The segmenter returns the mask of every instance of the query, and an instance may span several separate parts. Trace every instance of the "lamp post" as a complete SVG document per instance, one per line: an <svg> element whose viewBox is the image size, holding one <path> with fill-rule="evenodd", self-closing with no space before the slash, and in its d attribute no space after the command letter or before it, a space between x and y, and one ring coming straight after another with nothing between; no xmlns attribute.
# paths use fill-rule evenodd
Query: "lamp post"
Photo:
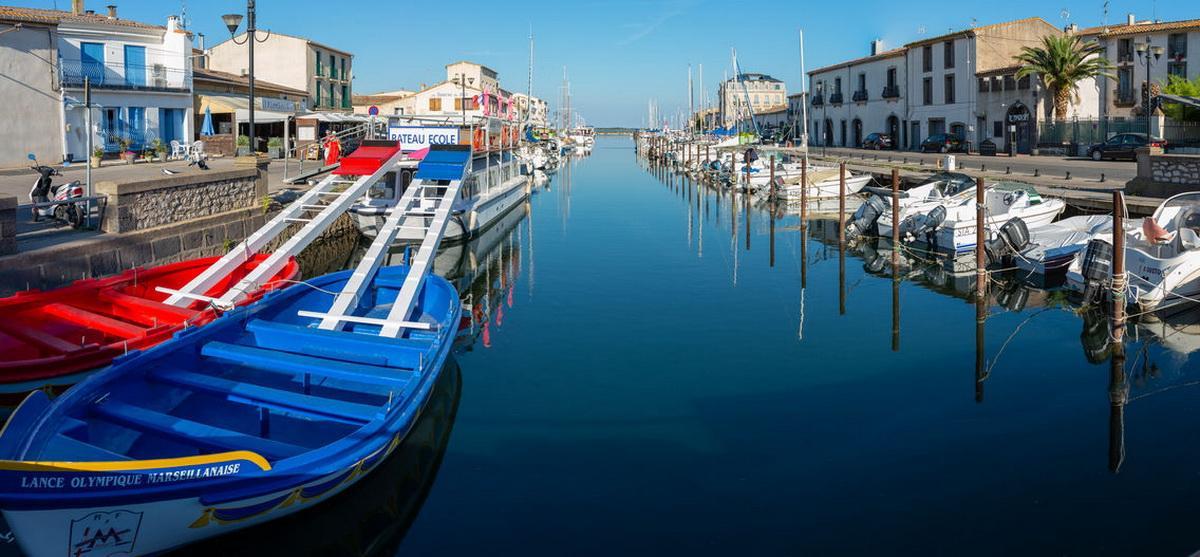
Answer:
<svg viewBox="0 0 1200 557"><path fill-rule="evenodd" d="M1146 119L1147 131L1147 139L1148 145L1152 140L1151 109L1152 109L1151 82L1151 77L1150 73L1151 69L1152 61L1156 62L1161 58L1165 50L1163 46L1155 45L1150 45L1151 37L1147 36L1146 41L1135 44L1135 49L1139 57L1145 60L1146 72L1143 93L1145 98L1144 103L1144 115Z"/></svg>
<svg viewBox="0 0 1200 557"><path fill-rule="evenodd" d="M247 24L246 37L241 41L237 41L236 34L243 18L242 14L226 14L221 17L231 35L231 40L238 45L248 45L248 78L249 100L248 104L249 126L249 136L251 154L256 155L255 104L255 85L254 46L255 42L264 42L270 38L269 30L262 40L257 39L255 0L247 0L247 12L246 16Z"/></svg>
<svg viewBox="0 0 1200 557"><path fill-rule="evenodd" d="M822 142L822 157L827 156L827 145L830 133L827 127L827 99L824 98L824 82L817 82L817 96L822 99L822 120L820 127Z"/></svg>

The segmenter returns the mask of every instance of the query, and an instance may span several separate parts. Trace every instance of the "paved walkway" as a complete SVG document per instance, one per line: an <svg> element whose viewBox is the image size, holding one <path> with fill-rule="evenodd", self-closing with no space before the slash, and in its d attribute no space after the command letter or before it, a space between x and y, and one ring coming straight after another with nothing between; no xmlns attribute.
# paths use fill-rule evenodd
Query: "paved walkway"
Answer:
<svg viewBox="0 0 1200 557"><path fill-rule="evenodd" d="M1066 172L1071 172L1073 180L1098 180L1103 173L1106 181L1122 184L1136 177L1136 163L1131 161L1094 161L1085 158L1019 155L1015 157L1001 156L987 156L955 154L958 164L966 164L967 168L977 170L984 164L988 170L1005 170L1007 166L1017 175L1032 177L1036 169L1042 177L1065 179ZM882 162L891 157L898 163L905 159L910 163L924 161L927 166L934 166L944 155L932 153L926 154L911 152L877 151L843 148L827 148L828 156L873 161L876 156ZM810 147L810 153L818 156L826 152L820 147Z"/></svg>
<svg viewBox="0 0 1200 557"><path fill-rule="evenodd" d="M102 181L162 177L164 168L185 174L200 173L206 172L181 160L162 163L146 163L130 165L115 165L92 169L93 185ZM18 197L18 203L29 203L28 193L39 176L31 170L21 174L7 172L0 174L0 196L13 195ZM286 187L283 183L283 161L273 161L269 168L269 191L273 192ZM87 172L83 164L70 166L62 171L63 176L53 178L55 186L67 181L84 180ZM231 156L208 160L209 170L227 170L233 168L234 160ZM298 166L293 162L291 167L293 175L297 173ZM315 163L307 163L306 168L314 167Z"/></svg>

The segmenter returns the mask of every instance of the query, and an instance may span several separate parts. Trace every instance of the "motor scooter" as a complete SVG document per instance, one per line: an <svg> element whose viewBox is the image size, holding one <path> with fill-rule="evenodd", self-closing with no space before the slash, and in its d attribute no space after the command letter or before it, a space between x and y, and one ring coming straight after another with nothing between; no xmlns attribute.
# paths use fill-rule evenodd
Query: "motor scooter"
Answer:
<svg viewBox="0 0 1200 557"><path fill-rule="evenodd" d="M32 211L33 222L37 222L42 218L49 218L69 224L76 229L82 227L85 221L86 209L86 202L70 202L70 200L84 197L84 189L78 180L54 186L52 182L52 176L62 176L59 171L51 167L39 164L34 154L30 153L27 158L35 163L31 168L40 175L29 192L30 203L34 204ZM39 206L36 204L51 202L63 202L52 205ZM69 160L63 166L69 166Z"/></svg>

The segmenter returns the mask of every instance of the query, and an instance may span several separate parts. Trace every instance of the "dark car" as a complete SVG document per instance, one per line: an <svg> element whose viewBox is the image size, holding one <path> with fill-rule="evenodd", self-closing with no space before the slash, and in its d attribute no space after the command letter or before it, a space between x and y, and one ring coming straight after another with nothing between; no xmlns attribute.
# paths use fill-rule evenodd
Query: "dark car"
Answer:
<svg viewBox="0 0 1200 557"><path fill-rule="evenodd" d="M921 152L938 152L942 153L957 152L961 152L965 153L967 150L967 143L957 136L950 134L934 134L925 139L920 146Z"/></svg>
<svg viewBox="0 0 1200 557"><path fill-rule="evenodd" d="M882 150L889 150L894 148L893 138L889 134L883 133L870 133L863 141L861 146L863 149Z"/></svg>
<svg viewBox="0 0 1200 557"><path fill-rule="evenodd" d="M1123 159L1136 160L1136 149L1146 146L1148 135L1143 133L1121 133L1113 136L1103 143L1097 144L1090 147L1087 153L1088 157L1096 161L1107 159ZM1161 139L1155 139L1151 142L1155 147L1166 148L1166 141Z"/></svg>

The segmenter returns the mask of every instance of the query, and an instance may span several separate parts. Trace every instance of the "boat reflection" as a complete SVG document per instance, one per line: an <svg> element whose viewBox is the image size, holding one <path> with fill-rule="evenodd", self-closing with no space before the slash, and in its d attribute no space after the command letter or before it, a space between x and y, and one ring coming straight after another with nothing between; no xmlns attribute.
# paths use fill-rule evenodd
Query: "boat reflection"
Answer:
<svg viewBox="0 0 1200 557"><path fill-rule="evenodd" d="M435 480L449 441L462 393L461 369L452 356L447 361L422 413L405 439L393 454L368 476L345 491L315 507L274 521L182 548L174 555L199 556L245 554L252 550L255 555L303 556L362 556L394 554L420 510Z"/></svg>

